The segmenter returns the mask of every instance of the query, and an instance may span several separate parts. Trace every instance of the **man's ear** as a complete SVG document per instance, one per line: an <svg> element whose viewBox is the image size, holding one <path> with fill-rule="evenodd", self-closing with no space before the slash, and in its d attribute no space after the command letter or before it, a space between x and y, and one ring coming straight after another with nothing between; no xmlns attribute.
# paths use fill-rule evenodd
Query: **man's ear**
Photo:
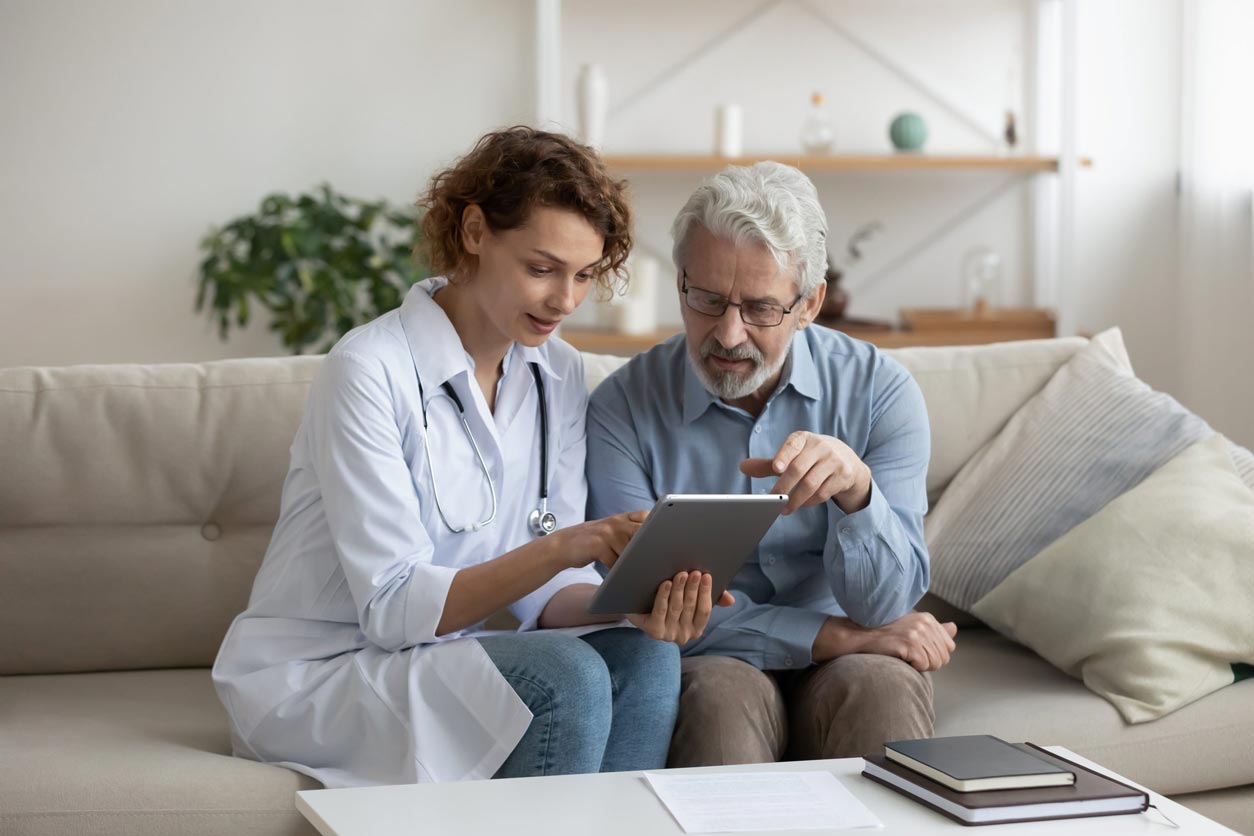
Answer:
<svg viewBox="0 0 1254 836"><path fill-rule="evenodd" d="M470 204L463 211L460 224L463 248L468 255L480 255L483 239L488 231L486 218L481 208L474 204Z"/></svg>
<svg viewBox="0 0 1254 836"><path fill-rule="evenodd" d="M801 302L802 307L798 321L798 330L805 328L814 321L822 307L826 294L827 285L825 281L820 285L815 293L809 298Z"/></svg>

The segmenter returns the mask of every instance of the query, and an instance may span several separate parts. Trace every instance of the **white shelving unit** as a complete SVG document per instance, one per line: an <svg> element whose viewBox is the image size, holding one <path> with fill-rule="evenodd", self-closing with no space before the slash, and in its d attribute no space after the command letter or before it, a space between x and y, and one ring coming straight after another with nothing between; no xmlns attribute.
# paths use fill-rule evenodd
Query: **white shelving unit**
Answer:
<svg viewBox="0 0 1254 836"><path fill-rule="evenodd" d="M1076 333L1076 316L1067 288L1075 266L1075 212L1076 180L1079 169L1093 163L1078 156L1075 125L1077 0L1022 0L1029 30L1024 117L1030 132L1024 137L1026 154L1010 156L995 154L894 156L846 153L817 158L786 154L770 157L812 171L964 170L1005 171L1012 181L1031 176L1033 190L1029 242L1032 252L1032 305L1055 310L1060 336ZM817 16L833 33L944 110L994 144L999 140L971 120L964 110L882 50L815 9L807 0L766 0L730 28L695 49L701 53L780 3L796 3ZM560 124L562 95L561 39L562 35L562 0L535 0L536 126ZM607 155L607 163L622 171L711 171L722 165L759 159L726 160L704 155ZM919 252L1006 190L999 187L941 224L907 253ZM655 82L664 84L665 71Z"/></svg>

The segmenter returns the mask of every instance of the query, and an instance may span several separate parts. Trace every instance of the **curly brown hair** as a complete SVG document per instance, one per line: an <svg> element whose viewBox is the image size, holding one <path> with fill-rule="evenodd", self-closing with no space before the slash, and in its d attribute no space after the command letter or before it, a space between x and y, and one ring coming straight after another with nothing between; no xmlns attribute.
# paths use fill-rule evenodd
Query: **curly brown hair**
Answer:
<svg viewBox="0 0 1254 836"><path fill-rule="evenodd" d="M572 210L584 217L604 238L602 258L595 268L596 281L605 292L626 283L625 262L632 247L631 220L625 181L612 179L596 151L561 134L517 126L484 135L470 152L451 167L435 174L418 204L421 210L421 249L432 271L455 280L473 274L477 259L463 248L461 223L465 208L478 205L493 233L523 227L533 209L540 206Z"/></svg>

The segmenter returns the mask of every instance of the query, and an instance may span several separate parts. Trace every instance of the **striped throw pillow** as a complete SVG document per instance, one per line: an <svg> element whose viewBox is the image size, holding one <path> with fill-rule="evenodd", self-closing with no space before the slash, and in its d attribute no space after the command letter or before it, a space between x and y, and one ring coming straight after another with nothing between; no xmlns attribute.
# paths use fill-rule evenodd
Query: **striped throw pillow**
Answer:
<svg viewBox="0 0 1254 836"><path fill-rule="evenodd" d="M1207 424L1167 395L1155 391L1134 376L1122 361L1122 339L1116 328L1099 335L1056 372L1047 385L1013 416L1001 433L962 467L925 522L932 567L932 593L966 612L989 591L1055 541L1194 444L1214 434Z"/></svg>

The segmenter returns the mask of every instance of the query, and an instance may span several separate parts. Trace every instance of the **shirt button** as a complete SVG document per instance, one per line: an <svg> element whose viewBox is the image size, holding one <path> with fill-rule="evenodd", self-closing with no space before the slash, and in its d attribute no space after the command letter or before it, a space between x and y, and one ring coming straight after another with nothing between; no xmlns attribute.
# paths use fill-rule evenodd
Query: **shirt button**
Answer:
<svg viewBox="0 0 1254 836"><path fill-rule="evenodd" d="M775 556L771 555L769 555L767 559L769 565L773 565L777 562Z"/></svg>
<svg viewBox="0 0 1254 836"><path fill-rule="evenodd" d="M784 658L784 663L786 667L794 667L794 662L792 656L788 656Z"/></svg>
<svg viewBox="0 0 1254 836"><path fill-rule="evenodd" d="M201 531L202 537L206 540L211 542L218 540L221 535L221 529L216 523L208 522L202 526Z"/></svg>
<svg viewBox="0 0 1254 836"><path fill-rule="evenodd" d="M761 431L761 426L755 426L754 431L755 434L759 434Z"/></svg>

